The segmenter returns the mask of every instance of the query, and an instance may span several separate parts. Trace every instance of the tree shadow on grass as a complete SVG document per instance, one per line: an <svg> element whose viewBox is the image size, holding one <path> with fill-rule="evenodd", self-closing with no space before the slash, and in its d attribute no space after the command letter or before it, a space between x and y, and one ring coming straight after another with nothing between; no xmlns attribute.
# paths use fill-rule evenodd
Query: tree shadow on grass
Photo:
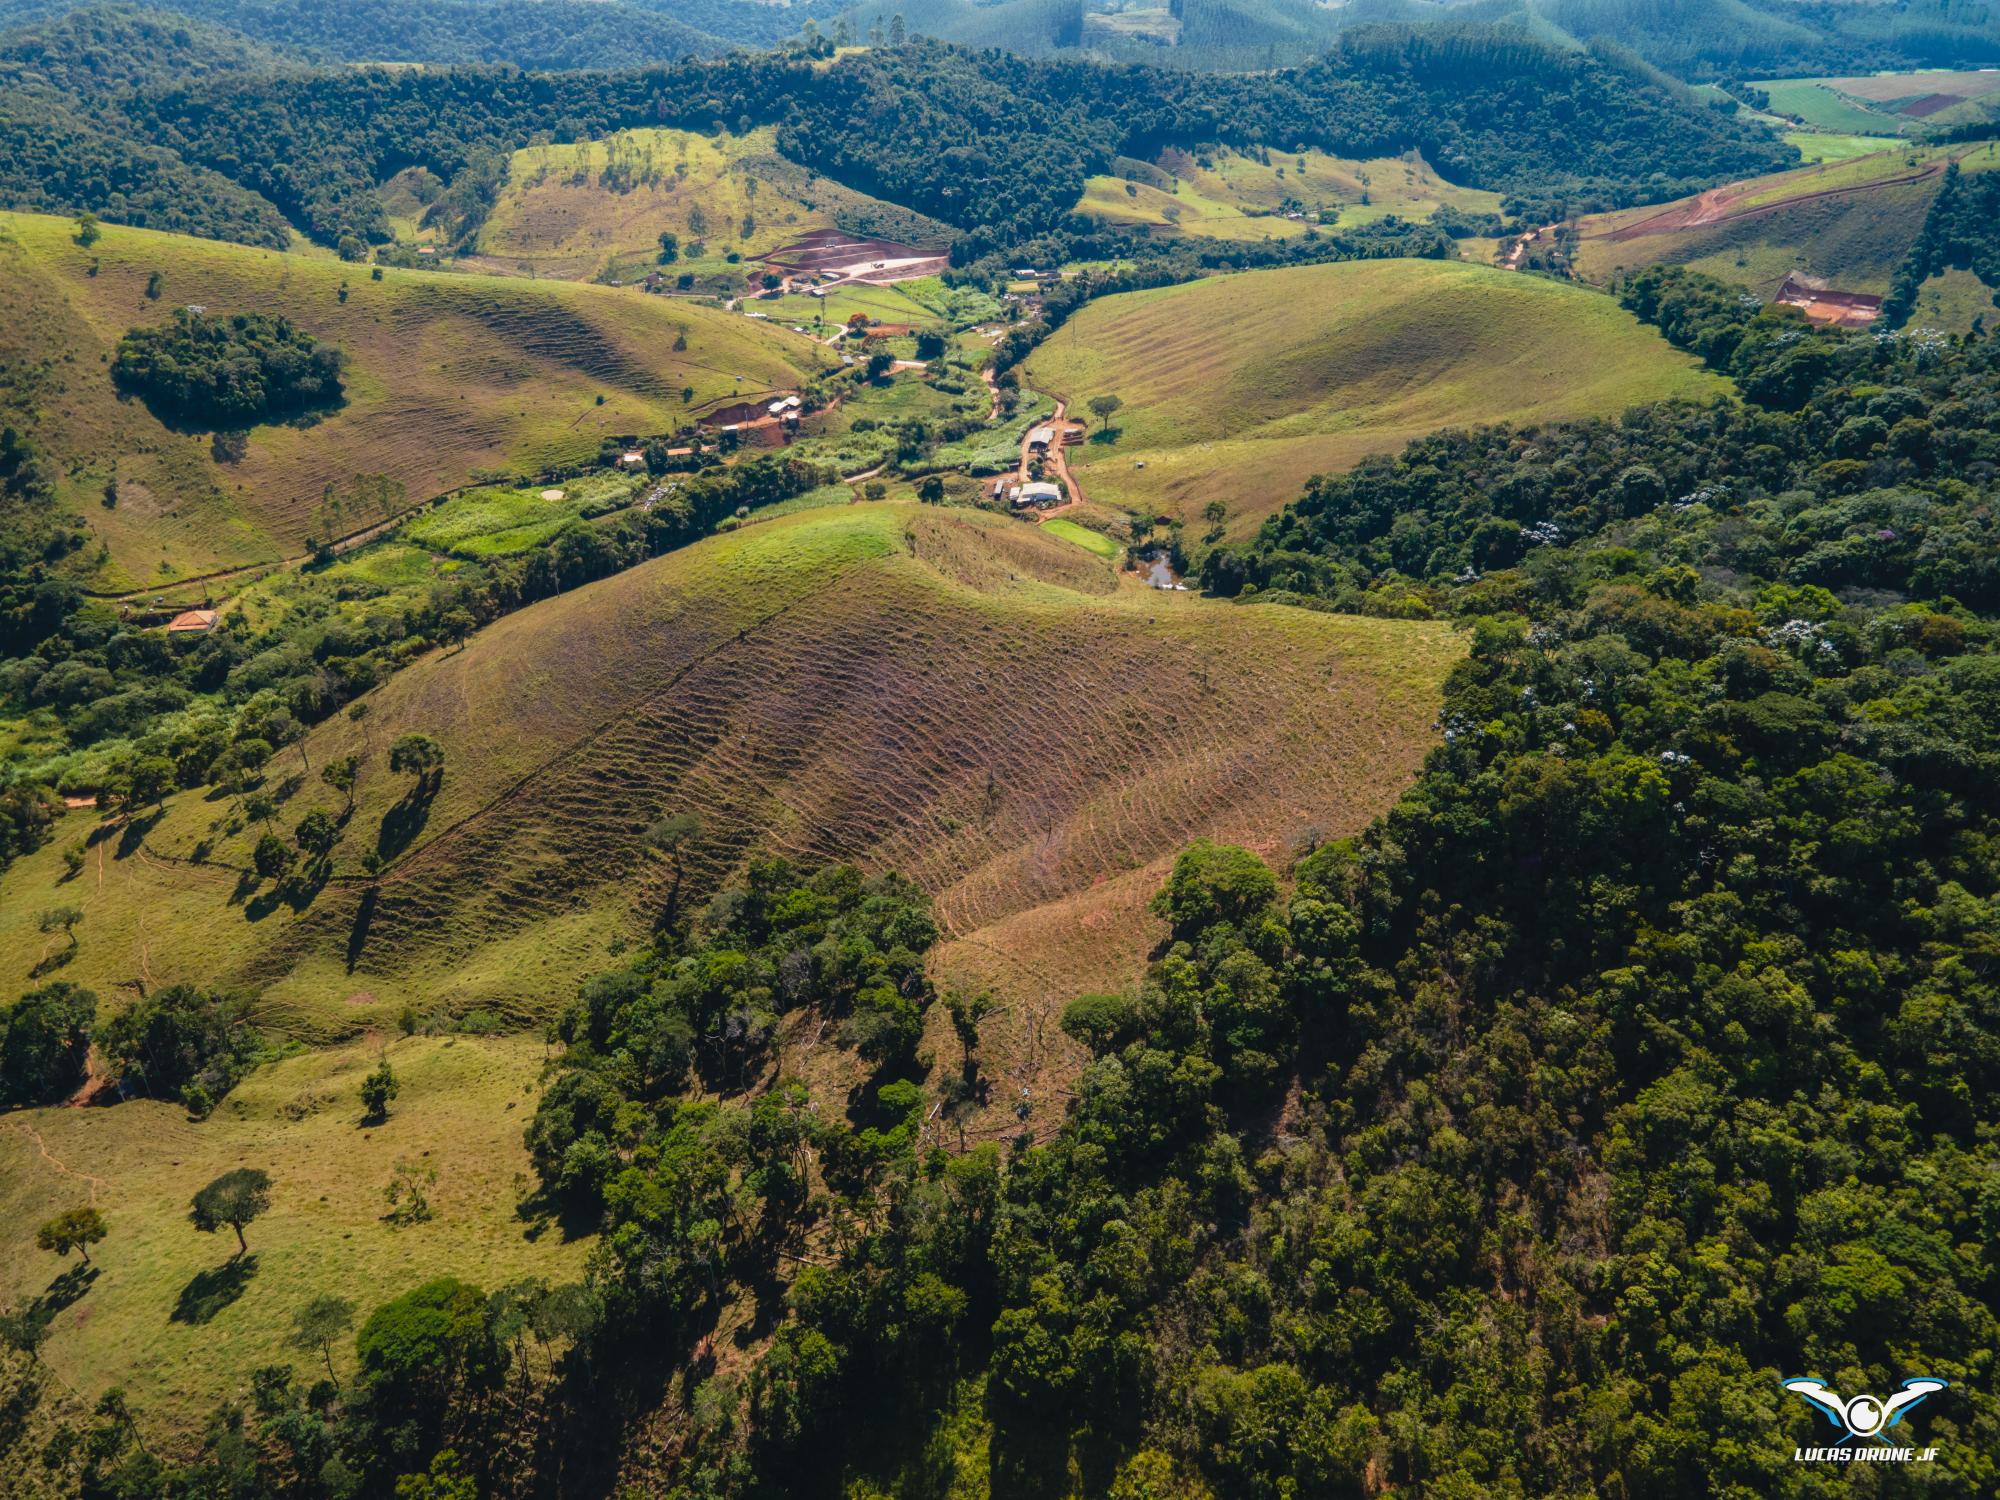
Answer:
<svg viewBox="0 0 2000 1500"><path fill-rule="evenodd" d="M74 958L78 950L75 944L58 949L42 957L30 970L30 978L40 979L70 963Z"/></svg>
<svg viewBox="0 0 2000 1500"><path fill-rule="evenodd" d="M28 1304L26 1311L29 1318L39 1325L46 1327L63 1311L81 1299L94 1283L100 1273L98 1266L79 1263L66 1269L54 1279L42 1293Z"/></svg>
<svg viewBox="0 0 2000 1500"><path fill-rule="evenodd" d="M1090 444L1098 446L1112 446L1117 444L1122 437L1122 427L1114 426L1106 428L1102 428L1090 434L1087 440Z"/></svg>
<svg viewBox="0 0 2000 1500"><path fill-rule="evenodd" d="M221 1266L198 1272L181 1291L170 1316L170 1321L193 1325L208 1324L224 1309L240 1298L258 1269L258 1256L255 1252L235 1257Z"/></svg>
<svg viewBox="0 0 2000 1500"><path fill-rule="evenodd" d="M388 810L383 819L378 835L376 854L385 862L401 854L424 829L440 782L427 780L416 785Z"/></svg>
<svg viewBox="0 0 2000 1500"><path fill-rule="evenodd" d="M365 949L379 896L379 888L371 885L364 892L358 905L350 931L346 951L346 971L351 975L355 970Z"/></svg>
<svg viewBox="0 0 2000 1500"><path fill-rule="evenodd" d="M114 857L123 860L138 852L146 836L159 822L164 814L164 807L156 807L150 813L142 815L136 812L127 817L122 827Z"/></svg>

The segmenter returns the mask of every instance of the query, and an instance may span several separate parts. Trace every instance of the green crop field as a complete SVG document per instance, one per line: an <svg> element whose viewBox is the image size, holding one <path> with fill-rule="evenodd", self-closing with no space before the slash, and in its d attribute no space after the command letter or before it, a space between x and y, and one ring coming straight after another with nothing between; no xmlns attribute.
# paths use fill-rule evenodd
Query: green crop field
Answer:
<svg viewBox="0 0 2000 1500"><path fill-rule="evenodd" d="M1115 558L1121 550L1120 544L1110 537L1068 520L1059 517L1044 521L1040 526L1043 531L1062 538L1105 558Z"/></svg>
<svg viewBox="0 0 2000 1500"><path fill-rule="evenodd" d="M1076 212L1111 225L1229 240L1279 239L1299 236L1313 223L1358 224L1393 214L1423 219L1445 203L1474 213L1498 210L1500 194L1449 185L1414 151L1400 157L1360 161L1334 157L1313 149L1299 154L1258 150L1252 154L1219 148L1199 159L1179 151L1166 151L1156 163L1132 163L1125 174L1090 177Z"/></svg>
<svg viewBox="0 0 2000 1500"><path fill-rule="evenodd" d="M1720 393L1727 387L1600 294L1472 264L1386 260L1261 271L1108 298L1085 307L1035 353L1027 367L1030 384L1065 397L1079 413L1092 396L1109 393L1123 398L1109 443L1097 436L1070 451L1070 465L1091 500L1195 520L1210 501L1224 502L1231 535L1243 535L1298 493L1308 475L1348 467L1365 454L1393 450L1419 434L1442 427L1615 413L1636 402Z"/></svg>
<svg viewBox="0 0 2000 1500"><path fill-rule="evenodd" d="M54 1321L42 1357L71 1388L94 1392L122 1384L148 1424L163 1432L186 1431L261 1364L292 1363L306 1383L325 1372L314 1357L282 1347L300 1304L320 1292L348 1298L362 1311L435 1275L456 1274L491 1287L528 1274L564 1281L580 1275L585 1245L552 1232L531 1240L515 1215L516 1177L529 1167L522 1139L544 1050L539 1038L418 1037L367 1040L290 1057L254 1071L207 1121L192 1122L180 1106L138 1099L109 1108L47 1108L11 1113L0 1124L0 1300L14 1306L48 1294L61 1264L34 1246L34 1227L64 1209L95 1203L108 1221L109 1235L92 1253L97 1277ZM271 1208L246 1230L251 1256L230 1266L234 1236L198 1234L188 1222L189 1198L211 1178L239 1166L259 1166L272 1177ZM385 1222L384 1187L402 1157L427 1162L438 1170L431 1220L395 1228ZM385 1123L362 1125L358 1082L385 1055L402 1089ZM340 1379L351 1378L351 1349L334 1354Z"/></svg>
<svg viewBox="0 0 2000 1500"><path fill-rule="evenodd" d="M773 127L742 134L705 135L666 128L624 130L594 142L532 146L514 154L502 192L478 238L479 254L505 267L527 267L540 275L578 279L606 274L629 281L657 263L660 232L675 232L684 253L673 269L715 273L729 269L728 254L748 260L789 243L808 231L837 226L898 239L935 242L947 232L932 220L845 187L778 156Z"/></svg>
<svg viewBox="0 0 2000 1500"><path fill-rule="evenodd" d="M515 1025L547 1016L618 935L640 935L664 898L665 870L641 852L638 836L662 811L696 811L704 822L689 878L706 887L758 849L902 869L935 892L950 932L960 939L1159 861L1203 833L1279 849L1307 829L1350 832L1390 803L1429 743L1441 676L1461 650L1449 629L1154 593L1121 578L1099 557L1017 520L970 510L888 503L828 506L744 527L502 619L455 652L431 654L373 692L367 721L329 720L272 768L272 785L301 774L277 818L287 828L312 805L340 805L303 768L349 752L363 757L356 804L334 856L335 879L295 907L240 873L260 828L225 794L181 792L142 834L73 811L53 842L0 875L0 990L22 989L37 966L93 988L113 1006L135 984L190 979L257 990L270 1023L318 1042L393 1023L407 1006L456 1014L488 1007ZM442 788L421 805L385 763L387 744L406 729L433 733L447 753ZM58 902L83 908L75 957L37 931L36 913ZM60 848L88 839L83 871L64 881ZM365 878L362 857L381 850L389 863L379 881ZM1010 940L1031 946L1051 934L1028 923Z"/></svg>
<svg viewBox="0 0 2000 1500"><path fill-rule="evenodd" d="M385 474L403 486L410 504L464 483L482 468L524 473L589 458L606 435L670 431L736 391L791 389L833 357L797 334L711 309L606 288L391 269L376 283L366 267L110 225L89 250L74 244L69 220L0 214L0 366L18 373L7 418L24 424L63 472L62 495L108 546L110 559L89 581L103 590L161 587L186 576L297 553L308 533L357 528L378 517L324 515L324 491L361 473ZM105 366L128 327L164 321L181 304L283 315L347 353L346 405L310 425L257 426L240 461L218 463L205 433L177 433L113 388ZM104 483L115 471L120 489L115 510L99 503ZM159 297L145 291L157 272Z"/></svg>

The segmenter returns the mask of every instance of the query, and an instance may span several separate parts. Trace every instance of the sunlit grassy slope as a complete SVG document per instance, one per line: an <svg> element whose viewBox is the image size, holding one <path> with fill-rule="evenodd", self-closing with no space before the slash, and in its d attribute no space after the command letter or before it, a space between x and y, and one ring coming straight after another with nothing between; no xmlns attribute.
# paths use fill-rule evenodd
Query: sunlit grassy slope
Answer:
<svg viewBox="0 0 2000 1500"><path fill-rule="evenodd" d="M1112 442L1095 440L1071 450L1070 462L1093 501L1196 519L1211 500L1225 502L1232 534L1241 535L1291 499L1312 473L1338 470L1437 428L1618 412L1629 405L1673 396L1718 393L1726 387L1606 298L1583 289L1485 267L1432 261L1376 261L1254 272L1103 299L1077 313L1031 357L1030 383L1065 396L1079 413L1099 393L1121 396Z"/></svg>
<svg viewBox="0 0 2000 1500"><path fill-rule="evenodd" d="M657 262L661 231L679 236L683 255L672 269L723 270L730 251L746 259L787 244L809 230L841 225L898 238L938 238L949 231L919 215L847 188L777 155L773 127L742 134L706 135L668 128L630 129L594 142L533 146L513 154L505 187L478 239L481 254L507 265L523 264L546 276L589 277L609 270L626 278Z"/></svg>
<svg viewBox="0 0 2000 1500"><path fill-rule="evenodd" d="M736 391L789 387L829 357L800 335L712 310L611 289L396 270L373 282L367 267L109 225L89 249L75 244L69 220L0 213L0 355L10 422L23 422L63 473L63 494L110 547L111 561L95 580L101 587L154 587L187 575L298 552L302 538L325 525L319 513L325 488L362 472L390 474L414 501L463 483L481 466L529 470L589 456L605 434L668 431L700 408ZM176 433L112 388L107 365L119 339L133 325L160 322L185 303L219 314L247 311L281 314L348 353L347 405L311 426L258 426L241 462L217 464L206 433ZM120 489L115 510L100 503L114 466Z"/></svg>
<svg viewBox="0 0 2000 1500"><path fill-rule="evenodd" d="M886 504L827 507L748 527L502 619L457 652L423 660L372 694L369 719L326 723L305 744L314 767L343 752L364 756L357 805L335 857L338 878L299 907L238 874L255 835L226 796L182 793L143 838L114 828L93 841L83 873L61 885L60 846L86 835L96 815L72 813L53 844L0 875L0 993L26 986L31 968L64 947L37 932L36 912L58 902L83 907L77 956L55 971L118 1003L136 986L189 978L258 990L272 1019L312 1039L392 1021L406 1005L462 1012L482 1006L522 1023L564 1004L578 976L604 966L613 936L641 936L666 899L668 867L641 851L640 833L663 812L694 811L704 827L688 863L689 889L706 889L757 850L901 869L935 892L951 934L985 952L1000 925L1158 863L1198 834L1249 840L1276 854L1309 831L1352 832L1391 802L1428 746L1442 675L1461 649L1448 629L1159 594L1117 577L1107 561L1021 521L964 510ZM406 729L434 734L447 752L442 789L413 828L393 812L407 785L385 767L387 744ZM1059 923L1009 927L1013 980L1035 973L1039 1001L1058 1004L1076 974L1037 951L1071 941ZM280 826L336 799L310 778L284 805ZM379 882L362 878L362 856L382 846L392 861ZM1128 914L1150 893L1138 882L1123 898ZM205 838L211 863L185 863ZM292 751L277 776L303 770Z"/></svg>
<svg viewBox="0 0 2000 1500"><path fill-rule="evenodd" d="M1348 226L1394 214L1422 219L1446 204L1474 213L1497 210L1500 194L1449 185L1414 151L1404 156L1361 161L1334 157L1320 151L1243 153L1219 148L1198 160L1180 152L1163 153L1162 162L1124 176L1107 175L1090 178L1076 211L1108 224L1226 240L1282 239L1300 236L1326 212L1330 223Z"/></svg>
<svg viewBox="0 0 2000 1500"><path fill-rule="evenodd" d="M544 1049L539 1038L371 1038L255 1070L207 1121L193 1122L179 1106L137 1099L113 1107L29 1109L0 1117L0 1302L16 1307L48 1292L63 1263L34 1247L34 1227L64 1209L95 1203L108 1222L109 1236L92 1250L97 1276L54 1320L42 1354L56 1374L89 1400L120 1384L155 1432L198 1430L217 1401L241 1389L251 1369L273 1362L294 1364L306 1384L326 1373L315 1357L283 1348L299 1306L318 1293L347 1297L364 1317L377 1303L437 1275L458 1275L490 1288L527 1274L562 1280L580 1275L584 1246L552 1232L531 1241L514 1213L518 1176L529 1169L521 1139ZM188 1222L189 1199L206 1182L241 1165L264 1169L272 1179L271 1207L246 1230L252 1258L231 1268L233 1234L201 1235ZM400 1157L436 1167L432 1220L399 1229L386 1224L384 1190ZM401 1088L387 1122L363 1126L359 1080L386 1055ZM334 1352L340 1379L352 1376L351 1344Z"/></svg>

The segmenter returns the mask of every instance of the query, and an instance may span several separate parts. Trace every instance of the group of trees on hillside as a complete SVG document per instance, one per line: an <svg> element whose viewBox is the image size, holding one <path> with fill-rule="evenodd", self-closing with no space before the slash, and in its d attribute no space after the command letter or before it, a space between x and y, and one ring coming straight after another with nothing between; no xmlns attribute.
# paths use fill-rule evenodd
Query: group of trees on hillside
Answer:
<svg viewBox="0 0 2000 1500"><path fill-rule="evenodd" d="M341 402L344 354L281 317L243 312L225 317L182 307L164 324L133 328L121 338L111 365L111 376L120 389L141 395L163 420L209 428L235 429L277 420Z"/></svg>

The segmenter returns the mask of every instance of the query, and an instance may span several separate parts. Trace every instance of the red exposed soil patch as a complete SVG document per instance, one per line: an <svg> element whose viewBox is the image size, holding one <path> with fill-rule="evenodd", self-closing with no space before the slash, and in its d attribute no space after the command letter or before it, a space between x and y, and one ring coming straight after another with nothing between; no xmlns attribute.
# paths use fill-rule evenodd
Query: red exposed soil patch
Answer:
<svg viewBox="0 0 2000 1500"><path fill-rule="evenodd" d="M1950 108L1964 101L1958 96L1950 94L1929 94L1909 101L1900 106L1898 112L1909 117L1924 118Z"/></svg>

